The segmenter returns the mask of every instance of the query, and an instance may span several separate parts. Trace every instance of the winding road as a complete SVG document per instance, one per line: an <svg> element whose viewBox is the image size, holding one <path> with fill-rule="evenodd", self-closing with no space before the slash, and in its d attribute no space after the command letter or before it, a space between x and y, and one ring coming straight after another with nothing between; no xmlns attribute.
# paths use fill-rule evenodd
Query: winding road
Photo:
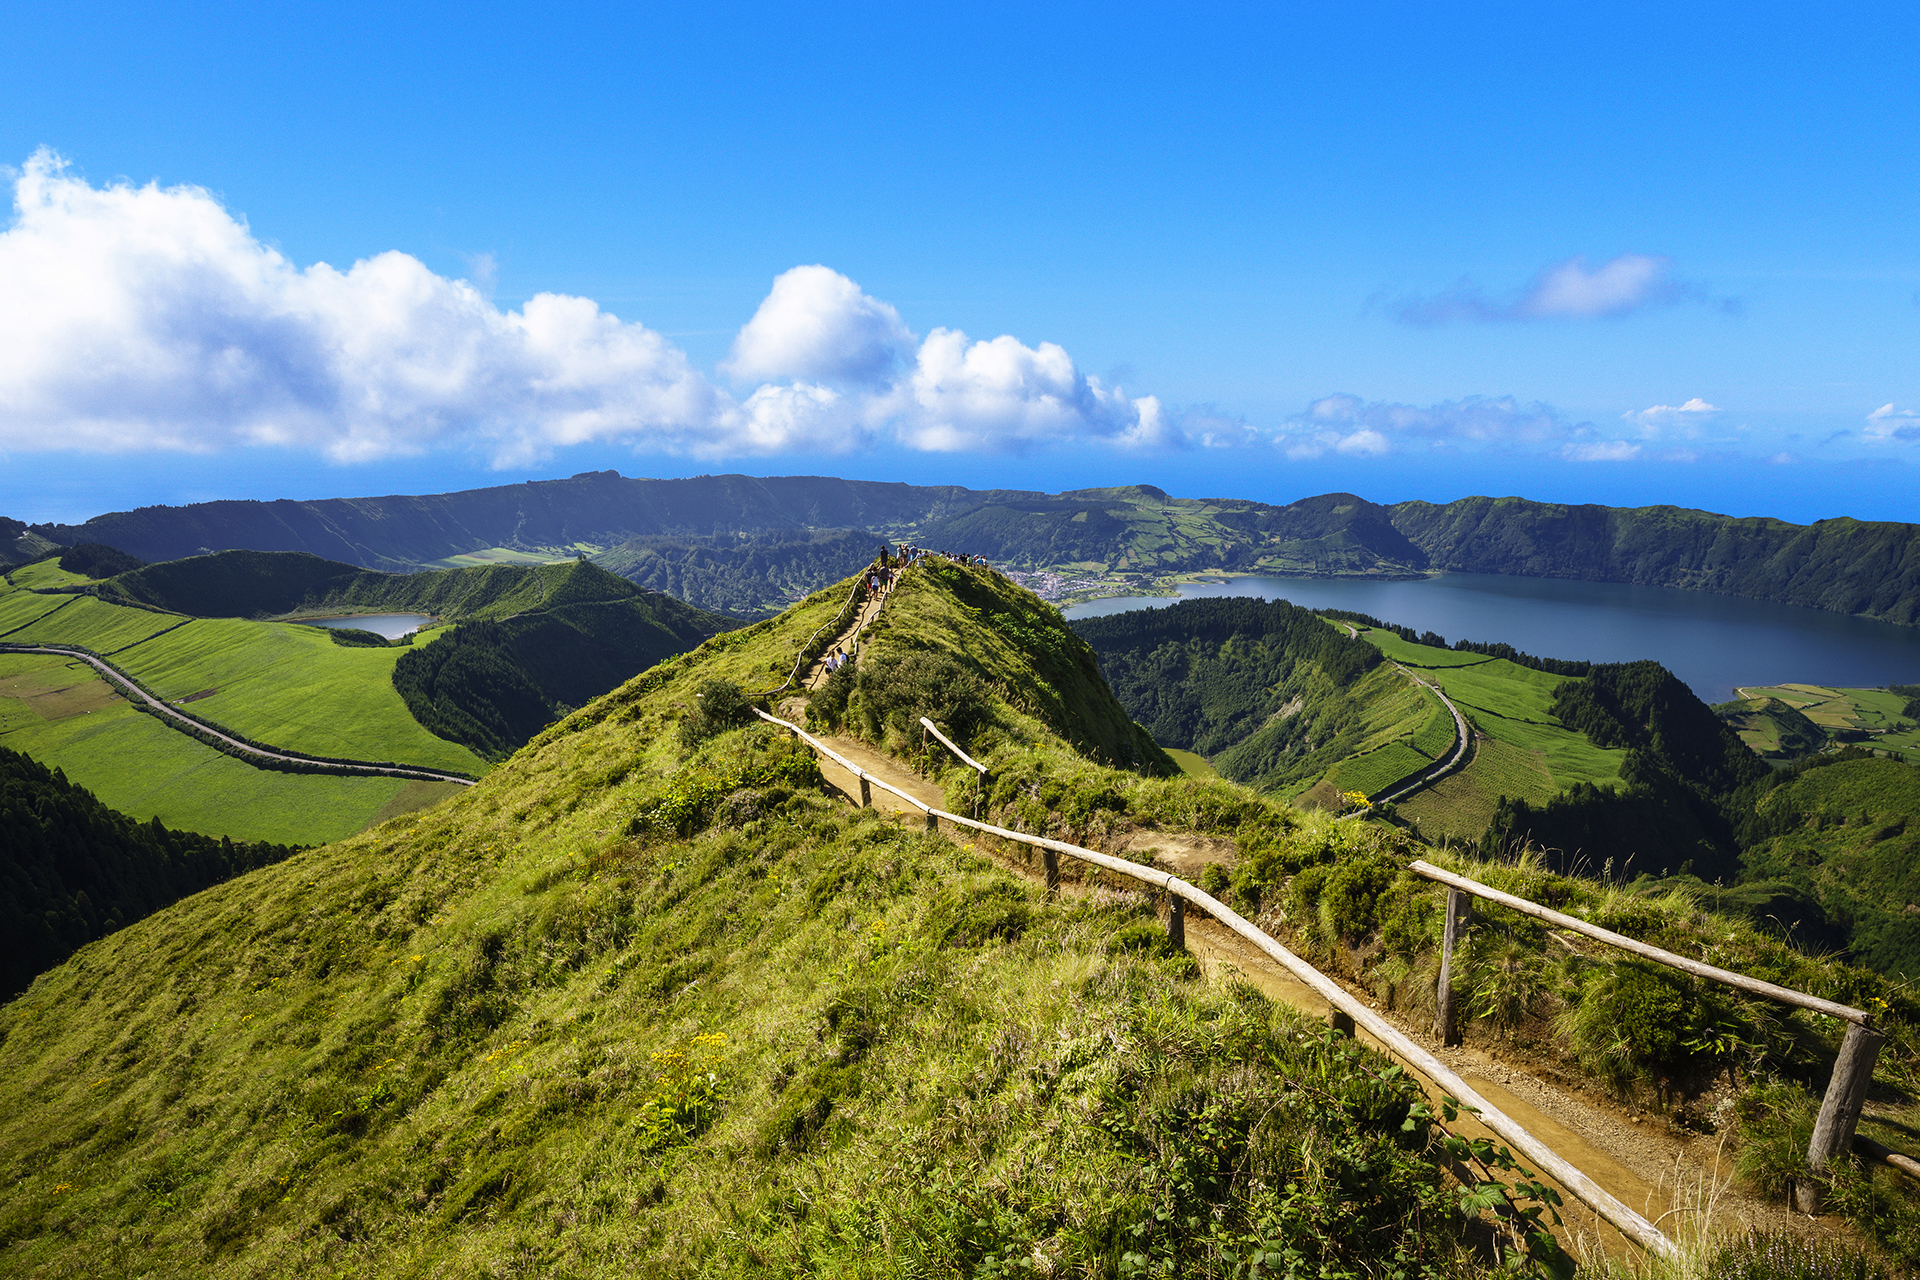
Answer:
<svg viewBox="0 0 1920 1280"><path fill-rule="evenodd" d="M265 749L233 737L197 719L184 715L171 705L142 690L132 679L100 658L75 649L48 645L22 646L7 645L0 648L13 653L39 653L63 656L86 662L108 680L123 689L130 700L136 698L192 735L210 737L228 745L243 755L285 763L312 764L360 774L452 783L465 786L475 785L472 779L425 769L369 762L333 760Z"/></svg>

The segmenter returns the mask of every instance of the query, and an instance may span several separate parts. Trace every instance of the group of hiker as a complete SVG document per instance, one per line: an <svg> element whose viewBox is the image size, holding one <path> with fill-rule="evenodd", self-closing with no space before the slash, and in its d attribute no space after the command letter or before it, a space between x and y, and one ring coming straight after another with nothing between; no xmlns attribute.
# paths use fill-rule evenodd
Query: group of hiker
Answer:
<svg viewBox="0 0 1920 1280"><path fill-rule="evenodd" d="M884 600L891 592L901 573L918 560L929 557L940 557L952 562L975 567L991 567L984 556L932 551L903 542L895 549L884 544L875 565L867 571L866 586L871 597ZM837 647L830 652L824 662L825 672L832 673L857 659L857 642L850 642L846 648Z"/></svg>

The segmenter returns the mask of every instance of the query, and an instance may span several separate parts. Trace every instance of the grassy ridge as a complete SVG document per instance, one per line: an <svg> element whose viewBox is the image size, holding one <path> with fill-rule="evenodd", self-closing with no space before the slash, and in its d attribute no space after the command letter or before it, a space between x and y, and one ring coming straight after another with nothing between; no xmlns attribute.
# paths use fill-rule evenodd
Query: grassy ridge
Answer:
<svg viewBox="0 0 1920 1280"><path fill-rule="evenodd" d="M685 758L671 733L699 680L722 674L755 682L786 663L839 604L836 593L667 663L581 712L449 805L221 886L94 944L0 1013L0 1085L15 1102L0 1123L9 1197L0 1212L8 1265L73 1273L134 1268L237 1276L319 1270L782 1275L815 1268L876 1274L984 1274L1010 1261L1112 1273L1128 1251L1188 1275L1225 1271L1222 1249L1287 1248L1308 1265L1350 1269L1381 1252L1452 1269L1460 1225L1407 1117L1409 1086L1247 992L1205 989L1139 898L1111 893L1060 906L963 849L822 800L790 740L761 726L723 736ZM1090 743L1106 732L1097 721L1068 729ZM895 644L918 634L896 613ZM1219 1139L1191 1143L1196 1122Z"/></svg>
<svg viewBox="0 0 1920 1280"><path fill-rule="evenodd" d="M1244 991L1203 987L1137 896L1103 891L1061 906L945 841L821 801L802 752L760 725L684 747L677 731L706 679L764 687L841 603L824 592L782 618L717 637L576 713L449 804L212 890L90 947L0 1013L0 1175L10 1179L0 1227L9 1266L49 1272L699 1274L987 1275L998 1271L1225 1276L1255 1247L1307 1274L1475 1272L1452 1252L1459 1220L1411 1143L1404 1083ZM1246 910L1281 908L1332 966L1347 966L1390 1009L1430 994L1438 890L1403 876L1410 843L1371 824L1303 819L1228 783L1142 777L1098 765L1066 743L1101 739L1097 722L1051 730L1026 708L1035 679L1080 660L1056 640L1021 671L965 569L903 584L866 662L936 639L954 664L973 654L1004 674L974 742L993 769L992 814L1035 831L1086 832L1136 821L1233 836L1246 854L1229 891ZM1485 911L1460 963L1475 1035L1522 1034L1627 1087L1725 1077L1719 1048L1694 1049L1687 1038L1725 1026L1744 1046L1743 1071L1819 1072L1832 1030L1690 989L1641 991L1630 966L1569 955L1530 924ZM1889 1002L1888 1080L1912 1084L1912 1001L1880 977L1808 958L1674 894L1643 895L1511 866L1472 866L1480 878L1656 942L1842 999Z"/></svg>
<svg viewBox="0 0 1920 1280"><path fill-rule="evenodd" d="M90 670L49 655L0 654L0 744L62 769L75 784L86 787L110 807L144 821L156 818L169 827L239 840L310 844L345 838L399 806L418 807L461 789L451 784L411 783L398 779L291 774L258 769L192 739L131 708ZM67 691L67 706L47 709L56 718L46 719L35 707L48 692Z"/></svg>

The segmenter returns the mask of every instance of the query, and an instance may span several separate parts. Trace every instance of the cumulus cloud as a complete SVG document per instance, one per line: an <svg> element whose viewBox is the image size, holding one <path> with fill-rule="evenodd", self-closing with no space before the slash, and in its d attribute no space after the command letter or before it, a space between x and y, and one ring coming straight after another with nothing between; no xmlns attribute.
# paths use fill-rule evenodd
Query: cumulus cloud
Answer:
<svg viewBox="0 0 1920 1280"><path fill-rule="evenodd" d="M890 384L898 365L913 352L914 337L894 307L866 295L851 279L822 265L795 267L776 278L766 299L739 333L723 369L735 378L750 380L787 378L838 381L870 385Z"/></svg>
<svg viewBox="0 0 1920 1280"><path fill-rule="evenodd" d="M1438 295L1404 298L1395 308L1395 316L1406 323L1428 326L1459 322L1513 322L1555 320L1584 320L1622 316L1644 308L1676 301L1688 292L1672 278L1669 258L1635 253L1624 253L1593 268L1582 255L1546 267L1521 291L1503 299L1490 297L1482 287L1465 278Z"/></svg>
<svg viewBox="0 0 1920 1280"><path fill-rule="evenodd" d="M1655 437L1668 430L1677 428L1687 433L1696 433L1700 425L1710 420L1721 412L1719 408L1698 397L1694 397L1677 406L1657 405L1623 414L1623 419L1641 426L1644 436Z"/></svg>
<svg viewBox="0 0 1920 1280"><path fill-rule="evenodd" d="M1920 412L1910 409L1897 409L1893 403L1887 403L1867 416L1867 425L1863 433L1865 439L1873 443L1906 442L1920 441Z"/></svg>
<svg viewBox="0 0 1920 1280"><path fill-rule="evenodd" d="M450 447L479 449L500 465L526 464L566 445L616 440L645 451L705 454L852 449L885 437L927 449L1003 448L1086 439L1127 447L1181 445L1187 438L1153 396L1133 397L1080 373L1062 347L1001 337L978 342L940 328L919 343L895 309L824 266L800 266L779 276L722 365L731 378L762 384L737 396L713 384L665 337L582 298L542 292L512 312L490 302L492 258L473 258L475 283L442 277L408 254L387 251L341 270L323 262L302 268L271 248L202 188L118 185L95 188L43 149L14 174L14 220L0 235L0 449L211 450L275 444L350 463Z"/></svg>

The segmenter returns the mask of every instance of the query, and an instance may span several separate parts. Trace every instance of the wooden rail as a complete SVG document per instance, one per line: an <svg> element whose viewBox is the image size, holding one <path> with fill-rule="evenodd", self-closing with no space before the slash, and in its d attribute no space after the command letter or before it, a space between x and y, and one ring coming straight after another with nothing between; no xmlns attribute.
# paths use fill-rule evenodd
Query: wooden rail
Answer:
<svg viewBox="0 0 1920 1280"><path fill-rule="evenodd" d="M1452 992L1449 987L1458 895L1470 894L1568 931L1584 935L1642 958L1708 979L1756 996L1814 1011L1849 1024L1816 1123L1808 1154L1810 1166L1817 1171L1855 1146L1855 1132L1876 1059L1885 1037L1872 1026L1871 1015L1865 1011L1694 960L1639 941L1418 860L1409 867L1416 874L1449 887L1448 920L1441 959L1442 989L1438 991L1442 1038L1450 1042L1456 1033L1451 1025ZM1818 1212L1821 1195L1817 1185L1795 1186L1795 1202L1804 1213Z"/></svg>
<svg viewBox="0 0 1920 1280"><path fill-rule="evenodd" d="M944 745L964 764L976 770L983 782L987 777L989 772L986 766L976 761L938 729L928 717L922 716L918 721L931 735Z"/></svg>
<svg viewBox="0 0 1920 1280"><path fill-rule="evenodd" d="M1058 883L1053 855L1063 854L1166 891L1174 898L1176 923L1184 919L1177 904L1191 902L1259 949L1342 1014L1472 1112L1481 1123L1636 1244L1662 1258L1675 1259L1680 1255L1675 1243L1648 1220L1608 1192L1475 1091L1453 1071L1363 1003L1230 908L1202 890L1166 872L1062 842L1002 828L937 809L864 770L795 725L755 709L759 719L788 730L859 779L863 802L870 796L870 786L877 786L925 812L929 830L942 821L1041 849L1048 854L1049 890Z"/></svg>

